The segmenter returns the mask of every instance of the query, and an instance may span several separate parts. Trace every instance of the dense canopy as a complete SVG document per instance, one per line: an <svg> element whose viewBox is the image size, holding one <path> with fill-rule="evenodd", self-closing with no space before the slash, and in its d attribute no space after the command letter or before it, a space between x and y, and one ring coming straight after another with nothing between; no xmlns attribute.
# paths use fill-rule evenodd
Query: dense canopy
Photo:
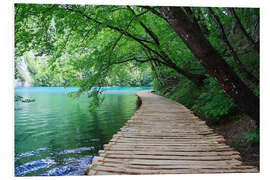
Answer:
<svg viewBox="0 0 270 180"><path fill-rule="evenodd" d="M227 114L234 113L236 109L241 110L259 123L259 9L253 8L221 8L175 7L120 6L34 4L15 4L15 78L25 79L19 71L19 64L24 58L33 77L35 85L68 86L80 86L77 96L83 92L88 92L92 87L115 86L153 86L158 92L172 97L202 115L221 121Z"/></svg>

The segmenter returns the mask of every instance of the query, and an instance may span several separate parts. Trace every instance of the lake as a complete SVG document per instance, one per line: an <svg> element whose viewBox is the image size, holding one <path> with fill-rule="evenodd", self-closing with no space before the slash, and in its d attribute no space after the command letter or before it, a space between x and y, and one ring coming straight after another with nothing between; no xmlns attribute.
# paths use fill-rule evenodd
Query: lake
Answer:
<svg viewBox="0 0 270 180"><path fill-rule="evenodd" d="M67 96L67 93L79 89L75 87L64 88L62 87L15 87L15 95L25 98L35 99L35 101L27 103L21 102L15 102L14 118L15 132L15 176L52 176L75 175L83 175L86 166L91 163L93 157L99 150L103 149L103 145L107 143L112 137L136 111L136 103L137 97L135 93L141 90L152 89L148 87L109 87L104 89L103 95L105 98L101 106L94 110L89 110L89 100L85 94L78 99L73 99Z"/></svg>

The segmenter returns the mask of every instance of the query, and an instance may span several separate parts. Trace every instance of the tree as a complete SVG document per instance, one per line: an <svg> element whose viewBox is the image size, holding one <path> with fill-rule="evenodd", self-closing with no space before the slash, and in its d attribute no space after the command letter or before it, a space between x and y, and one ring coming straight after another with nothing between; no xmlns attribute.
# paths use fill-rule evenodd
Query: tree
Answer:
<svg viewBox="0 0 270 180"><path fill-rule="evenodd" d="M227 64L219 54L204 36L200 29L190 21L188 17L181 8L175 7L159 7L160 11L163 16L182 40L196 57L198 58L209 74L215 78L222 88L245 113L249 115L255 120L259 123L259 98L253 94L253 92L245 85L231 68Z"/></svg>

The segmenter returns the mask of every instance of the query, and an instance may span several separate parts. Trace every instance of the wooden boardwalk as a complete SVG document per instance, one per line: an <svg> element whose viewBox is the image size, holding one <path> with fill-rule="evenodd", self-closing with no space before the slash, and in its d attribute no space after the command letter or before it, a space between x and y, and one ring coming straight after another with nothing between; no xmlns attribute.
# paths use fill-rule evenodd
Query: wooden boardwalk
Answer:
<svg viewBox="0 0 270 180"><path fill-rule="evenodd" d="M99 151L99 156L94 157L92 164L89 168L87 174L90 175L130 174L169 174L212 173L249 173L258 172L258 168L251 166L246 166L242 164L240 154L225 144L225 139L221 136L217 134L205 124L205 122L194 116L192 112L179 103L151 93L150 91L141 91L136 93L141 100L142 104L138 111L128 120L124 126L118 133L114 135L110 142L104 146L104 150Z"/></svg>

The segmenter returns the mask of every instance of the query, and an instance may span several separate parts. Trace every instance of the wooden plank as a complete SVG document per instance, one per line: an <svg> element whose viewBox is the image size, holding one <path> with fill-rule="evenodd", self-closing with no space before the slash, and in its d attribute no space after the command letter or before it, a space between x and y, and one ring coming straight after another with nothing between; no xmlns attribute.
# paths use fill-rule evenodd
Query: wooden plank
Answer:
<svg viewBox="0 0 270 180"><path fill-rule="evenodd" d="M181 156L169 155L171 156L159 155L150 155L132 154L129 155L125 154L119 154L105 153L104 156L105 158L130 159L142 159L161 160L191 160L210 161L218 161L222 160L222 161L226 160L230 160L235 159L240 160L241 158L239 155L223 156L185 156L186 155Z"/></svg>
<svg viewBox="0 0 270 180"><path fill-rule="evenodd" d="M163 151L168 151L175 152L173 151L184 152L209 152L213 151L217 152L228 151L232 151L233 149L227 146L187 146L180 147L178 146L153 146L149 145L145 146L135 145L113 145L108 144L104 145L104 150L116 150L114 151L125 150L135 151L137 150L144 151L148 150Z"/></svg>
<svg viewBox="0 0 270 180"><path fill-rule="evenodd" d="M112 140L116 141L117 140L134 141L134 140L137 141L157 141L176 141L176 142L179 141L183 142L184 141L200 141L202 138L206 140L212 140L215 142L224 141L226 140L222 137L216 136L210 137L212 136L207 137L199 136L190 137L186 136L151 136L140 136L116 135L117 136L113 136Z"/></svg>
<svg viewBox="0 0 270 180"><path fill-rule="evenodd" d="M101 171L117 173L126 174L169 174L189 174L208 173L252 173L259 172L255 169L202 169L198 168L184 169L169 169L163 170L165 169L157 170L138 169L128 168L122 168L112 167L100 166L95 168L96 171Z"/></svg>
<svg viewBox="0 0 270 180"><path fill-rule="evenodd" d="M130 141L125 142L117 141L118 142L113 141L108 144L109 145L111 145L119 147L132 147L136 148L143 147L148 147L150 146L158 149L159 147L164 148L168 147L169 148L173 147L174 148L189 148L190 146L190 149L199 148L203 149L208 148L215 148L215 147L219 148L223 147L224 148L228 147L227 145L221 144L217 142L216 143L212 142L207 143L206 141L205 143L199 142L183 142L179 143L173 142L163 142L157 143L159 142L154 142L150 143L150 142L137 141L129 142ZM104 146L105 148L105 145Z"/></svg>
<svg viewBox="0 0 270 180"><path fill-rule="evenodd" d="M144 134L146 135L140 134L117 134L112 137L114 138L131 139L135 138L136 139L186 139L184 140L193 139L198 139L200 140L201 138L206 139L219 139L226 140L221 136L215 135L209 136L211 135L176 135L170 134L172 135L160 134Z"/></svg>
<svg viewBox="0 0 270 180"><path fill-rule="evenodd" d="M156 166L142 165L125 164L113 163L107 163L102 165L108 167L127 168L136 169L155 170L170 170L193 169L224 169L222 170L235 169L243 170L246 169L254 169L254 167L246 166L231 166L213 165L202 165L198 164L192 165L193 164L179 165L172 164L168 165L154 165Z"/></svg>
<svg viewBox="0 0 270 180"><path fill-rule="evenodd" d="M117 134L130 135L138 135L145 136L149 135L151 136L156 134L165 135L167 134L167 136L184 136L182 135L186 136L190 135L191 136L202 136L200 135L206 136L217 135L217 134L210 131L209 133L209 131L203 132L191 133L187 133L176 131L151 131L148 129L149 130L141 131L143 130L139 131L136 131L132 130L128 131L122 130L123 131L118 131Z"/></svg>
<svg viewBox="0 0 270 180"><path fill-rule="evenodd" d="M238 166L242 165L242 162L238 160L217 161L213 161L195 160L169 160L163 159L165 160L151 159L139 159L125 158L121 159L104 157L104 158L99 161L105 163L111 162L109 163L116 163L120 164L122 163L126 164L141 165L153 165L151 166L158 165L201 165L203 166L208 165L212 165L214 166L219 165L226 166L230 166L235 165L233 166Z"/></svg>
<svg viewBox="0 0 270 180"><path fill-rule="evenodd" d="M225 156L240 155L240 153L236 151L231 151L213 152L178 152L160 151L154 151L150 149L149 151L128 151L130 150L122 151L113 151L113 150L106 152L106 154L131 154L146 155L150 155L171 156L169 155L178 156L190 156L194 157L209 156ZM100 154L105 154L105 152L106 151L99 151Z"/></svg>
<svg viewBox="0 0 270 180"><path fill-rule="evenodd" d="M130 128L126 127L124 127L119 129L123 132L155 132L157 131L165 133L169 132L184 133L188 133L195 134L200 133L198 134L205 133L211 133L215 132L211 129L202 129L204 128L196 130L195 129L191 130L178 129L178 128L165 129L160 127L157 129L157 127L155 128L147 127L149 128L139 127L141 128L134 127Z"/></svg>
<svg viewBox="0 0 270 180"><path fill-rule="evenodd" d="M151 144L156 144L160 145L167 144L174 144L178 145L187 144L219 144L220 141L224 141L224 139L218 138L204 138L204 140L202 140L199 138L189 138L191 139L185 138L173 138L175 139L169 138L164 139L162 138L158 139L154 138L153 139L147 138L128 138L118 137L114 137L114 138L110 140L110 142L125 143L130 143L135 144L139 143L144 144L144 143Z"/></svg>
<svg viewBox="0 0 270 180"><path fill-rule="evenodd" d="M95 175L123 175L123 173L112 172L102 171L96 171Z"/></svg>

